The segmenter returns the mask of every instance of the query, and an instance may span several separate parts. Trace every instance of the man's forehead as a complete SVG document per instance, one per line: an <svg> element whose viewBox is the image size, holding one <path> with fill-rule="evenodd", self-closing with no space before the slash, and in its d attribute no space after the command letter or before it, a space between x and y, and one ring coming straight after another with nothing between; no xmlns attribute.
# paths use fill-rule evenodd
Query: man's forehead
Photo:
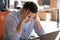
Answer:
<svg viewBox="0 0 60 40"><path fill-rule="evenodd" d="M29 13L29 15L36 15L36 13L31 13L33 12Z"/></svg>

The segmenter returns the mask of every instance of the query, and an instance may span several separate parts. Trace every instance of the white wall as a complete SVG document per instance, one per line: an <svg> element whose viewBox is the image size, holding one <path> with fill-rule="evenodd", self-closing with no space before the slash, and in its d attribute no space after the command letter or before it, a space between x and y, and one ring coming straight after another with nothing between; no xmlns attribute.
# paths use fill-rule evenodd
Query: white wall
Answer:
<svg viewBox="0 0 60 40"><path fill-rule="evenodd" d="M60 0L58 0L57 3L57 8L59 8L59 22L60 20ZM60 32L58 36L60 39ZM60 22L59 24L59 30L60 28Z"/></svg>
<svg viewBox="0 0 60 40"><path fill-rule="evenodd" d="M20 4L21 6L20 0L10 0L10 9L13 9L14 7L14 1L18 1L20 7Z"/></svg>
<svg viewBox="0 0 60 40"><path fill-rule="evenodd" d="M14 0L10 0L10 4L9 4L11 9L12 8L15 6L13 6L14 4Z"/></svg>
<svg viewBox="0 0 60 40"><path fill-rule="evenodd" d="M59 21L60 19L60 0L58 0L57 3L57 8L59 8Z"/></svg>

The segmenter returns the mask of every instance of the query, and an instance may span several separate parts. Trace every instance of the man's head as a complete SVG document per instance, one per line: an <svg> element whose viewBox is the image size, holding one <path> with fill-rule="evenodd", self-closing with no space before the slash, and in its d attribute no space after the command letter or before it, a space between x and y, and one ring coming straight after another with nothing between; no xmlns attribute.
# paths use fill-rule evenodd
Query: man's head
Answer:
<svg viewBox="0 0 60 40"><path fill-rule="evenodd" d="M34 2L26 2L23 6L22 10L28 11L27 16L28 16L28 20L32 20L35 17L38 10L37 5ZM23 12L24 12L24 11ZM25 14L25 13L24 14Z"/></svg>
<svg viewBox="0 0 60 40"><path fill-rule="evenodd" d="M33 13L37 13L38 9L37 10L37 5L33 2L27 2L23 5L23 9L25 9L27 11L28 10Z"/></svg>

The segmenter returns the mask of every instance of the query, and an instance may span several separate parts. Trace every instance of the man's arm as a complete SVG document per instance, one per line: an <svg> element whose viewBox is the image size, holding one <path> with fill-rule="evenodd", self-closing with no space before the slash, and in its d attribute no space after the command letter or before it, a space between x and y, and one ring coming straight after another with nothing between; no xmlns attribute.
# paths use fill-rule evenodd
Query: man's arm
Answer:
<svg viewBox="0 0 60 40"><path fill-rule="evenodd" d="M8 15L7 18L6 22L6 26L8 34L10 40L19 40L20 37L22 33L22 26L25 22L27 19L26 14L22 15L22 17L20 21L19 20L19 24L17 21L17 17L15 15L14 17L14 12L12 12L12 15ZM26 13L26 12L27 11L23 12Z"/></svg>
<svg viewBox="0 0 60 40"><path fill-rule="evenodd" d="M35 30L38 35L42 35L44 32L44 31L41 25L40 20L38 15L36 15L34 27Z"/></svg>
<svg viewBox="0 0 60 40"><path fill-rule="evenodd" d="M22 31L22 27L24 23L25 23L28 18L27 14L29 11L24 10L20 12L22 13L21 16L21 20L20 20L18 25L16 29L19 35L20 34L21 36Z"/></svg>
<svg viewBox="0 0 60 40"><path fill-rule="evenodd" d="M22 25L24 24L23 20L20 20L20 21L16 29L19 35L21 35L22 31Z"/></svg>
<svg viewBox="0 0 60 40"><path fill-rule="evenodd" d="M41 31L42 29L42 27L40 21L38 14L37 13L35 20L35 22L37 25L38 30Z"/></svg>

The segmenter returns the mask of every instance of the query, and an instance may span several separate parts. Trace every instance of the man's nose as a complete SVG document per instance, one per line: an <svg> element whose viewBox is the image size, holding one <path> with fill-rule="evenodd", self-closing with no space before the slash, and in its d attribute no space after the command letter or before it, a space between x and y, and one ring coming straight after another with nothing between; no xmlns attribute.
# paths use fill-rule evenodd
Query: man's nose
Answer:
<svg viewBox="0 0 60 40"><path fill-rule="evenodd" d="M29 21L33 19L31 18L29 18Z"/></svg>

